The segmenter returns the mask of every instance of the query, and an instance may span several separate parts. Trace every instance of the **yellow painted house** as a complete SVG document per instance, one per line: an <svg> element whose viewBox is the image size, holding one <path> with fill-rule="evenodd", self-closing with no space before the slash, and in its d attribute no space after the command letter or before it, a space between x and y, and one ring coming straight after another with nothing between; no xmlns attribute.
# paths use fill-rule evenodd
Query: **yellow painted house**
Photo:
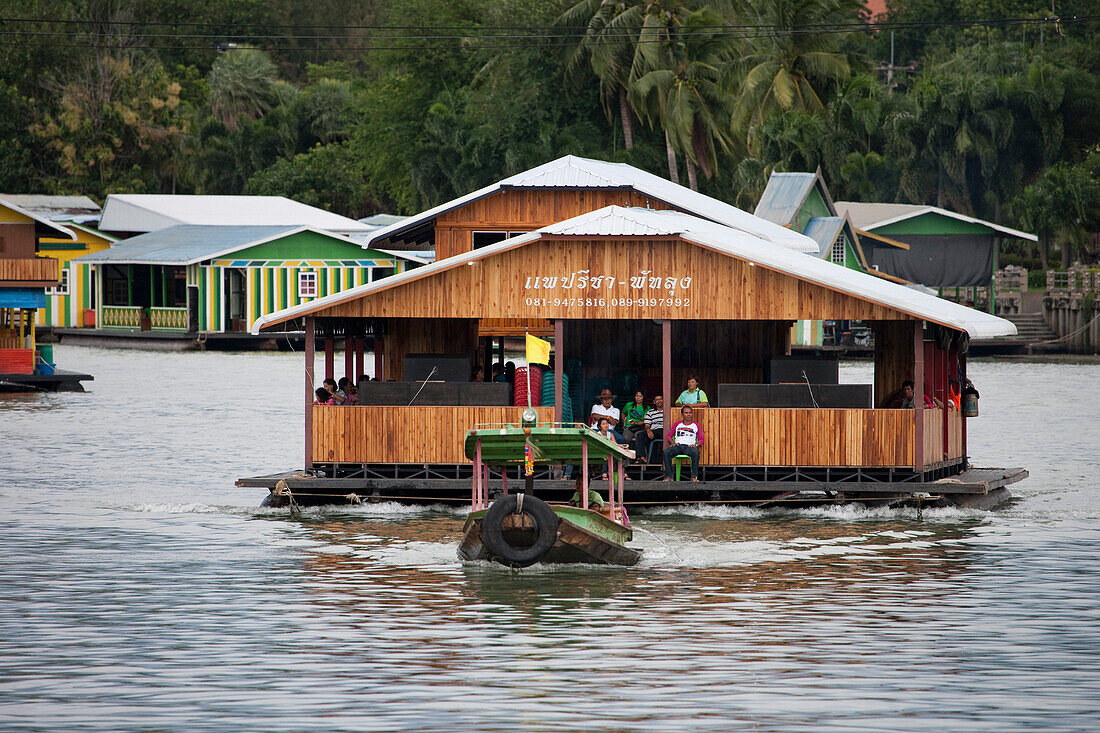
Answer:
<svg viewBox="0 0 1100 733"><path fill-rule="evenodd" d="M27 194L0 194L0 199L16 206L25 211L62 226L76 236L75 240L58 236L43 236L39 238L38 255L58 260L60 283L45 290L45 305L37 310L36 325L40 327L81 327L94 324L85 322L85 312L95 308L95 279L90 267L72 262L74 258L104 250L117 242L117 238L97 230L92 224L97 223L101 212L100 206L86 196L62 196ZM88 314L89 322L95 317Z"/></svg>

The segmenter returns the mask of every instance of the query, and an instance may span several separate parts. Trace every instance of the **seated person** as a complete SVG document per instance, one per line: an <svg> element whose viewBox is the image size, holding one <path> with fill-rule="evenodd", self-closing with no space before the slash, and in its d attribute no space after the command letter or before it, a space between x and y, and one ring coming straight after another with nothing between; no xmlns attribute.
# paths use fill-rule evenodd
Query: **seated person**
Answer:
<svg viewBox="0 0 1100 733"><path fill-rule="evenodd" d="M492 376L491 381L496 383L507 382L507 378L505 375L505 369L503 364L498 362L492 365Z"/></svg>
<svg viewBox="0 0 1100 733"><path fill-rule="evenodd" d="M709 407L709 400L705 392L699 388L698 380L694 376L690 376L687 381L687 389L680 393L679 397L675 400L675 405L695 405L701 407Z"/></svg>
<svg viewBox="0 0 1100 733"><path fill-rule="evenodd" d="M355 405L358 401L358 395L356 386L346 377L342 377L338 383L338 394L344 395L345 399L344 405Z"/></svg>
<svg viewBox="0 0 1100 733"><path fill-rule="evenodd" d="M961 393L959 387L959 382L955 380L950 380L949 384L947 405L948 409L955 410L961 410Z"/></svg>
<svg viewBox="0 0 1100 733"><path fill-rule="evenodd" d="M698 482L698 470L700 458L699 449L705 442L705 437L701 426L693 420L693 409L686 405L681 408L682 418L672 428L665 440L671 444L664 450L664 475L659 481L672 481L674 476L672 463L674 456L685 455L689 457L691 464L691 482Z"/></svg>
<svg viewBox="0 0 1100 733"><path fill-rule="evenodd" d="M618 439L615 433L610 430L610 425L608 417L600 417L595 428L591 428L602 437L617 445L625 447L625 442ZM599 475L600 479L607 480L607 475L606 466L604 465L603 469L593 473L593 476ZM624 475L624 481L630 478Z"/></svg>
<svg viewBox="0 0 1100 733"><path fill-rule="evenodd" d="M331 395L335 401L335 404L344 405L347 400L346 394L342 393L334 379L328 378L323 381L323 386Z"/></svg>
<svg viewBox="0 0 1100 733"><path fill-rule="evenodd" d="M619 409L613 406L612 402L613 396L609 388L605 388L601 390L598 403L593 406L590 411L589 423L591 427L596 428L601 417L606 417L618 443L626 443L625 438L616 429L620 422L621 418L621 414Z"/></svg>
<svg viewBox="0 0 1100 733"><path fill-rule="evenodd" d="M664 435L663 426L664 421L663 402L663 396L659 394L653 397L653 407L646 412L643 423L643 429L635 434L636 440L636 463L651 463L651 446L660 445Z"/></svg>
<svg viewBox="0 0 1100 733"><path fill-rule="evenodd" d="M315 389L315 394L316 398L314 404L317 405L338 405L334 397L330 391L323 387Z"/></svg>
<svg viewBox="0 0 1100 733"><path fill-rule="evenodd" d="M890 409L911 409L915 407L915 399L914 384L912 380L903 381L901 389L890 395L887 399L885 406Z"/></svg>
<svg viewBox="0 0 1100 733"><path fill-rule="evenodd" d="M622 416L624 424L621 431L627 443L634 441L635 437L643 431L646 411L644 393L639 390L634 393L634 399L623 407Z"/></svg>
<svg viewBox="0 0 1100 733"><path fill-rule="evenodd" d="M471 382L484 382L484 368L480 364L476 364L473 368L471 372Z"/></svg>

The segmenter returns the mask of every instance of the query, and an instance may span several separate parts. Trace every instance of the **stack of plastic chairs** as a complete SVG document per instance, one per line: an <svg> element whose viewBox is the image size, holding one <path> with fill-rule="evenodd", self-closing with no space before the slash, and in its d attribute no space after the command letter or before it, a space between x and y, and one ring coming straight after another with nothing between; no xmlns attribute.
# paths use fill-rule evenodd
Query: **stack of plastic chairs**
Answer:
<svg viewBox="0 0 1100 733"><path fill-rule="evenodd" d="M547 371L545 374L542 387L541 400L541 406L555 406L555 394L554 373ZM573 418L573 407L569 389L570 383L569 376L563 373L562 378L563 399L562 418L563 422L572 422Z"/></svg>
<svg viewBox="0 0 1100 733"><path fill-rule="evenodd" d="M542 390L542 368L533 365L528 367L520 367L515 370L514 399L513 405L524 406L528 405L528 387L527 372L530 368L531 406L540 406Z"/></svg>

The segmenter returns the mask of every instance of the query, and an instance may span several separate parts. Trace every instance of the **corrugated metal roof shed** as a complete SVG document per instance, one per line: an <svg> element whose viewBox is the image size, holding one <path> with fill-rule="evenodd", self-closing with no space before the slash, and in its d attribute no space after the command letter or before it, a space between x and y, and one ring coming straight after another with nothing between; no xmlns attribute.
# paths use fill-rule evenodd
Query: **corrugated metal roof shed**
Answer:
<svg viewBox="0 0 1100 733"><path fill-rule="evenodd" d="M339 233L371 231L371 227L349 218L279 196L123 194L110 194L104 206L100 228L107 231L120 232L151 232L178 224L240 226L306 226Z"/></svg>
<svg viewBox="0 0 1100 733"><path fill-rule="evenodd" d="M817 177L816 173L794 172L772 172L766 188L754 211L754 215L785 227L790 226L813 187Z"/></svg>
<svg viewBox="0 0 1100 733"><path fill-rule="evenodd" d="M369 243L395 237L444 213L508 188L608 188L631 189L669 205L688 211L693 214L751 234L769 242L800 252L817 253L817 246L806 237L718 200L626 164L594 160L569 155L504 179L491 185L433 208L373 233L365 242Z"/></svg>
<svg viewBox="0 0 1100 733"><path fill-rule="evenodd" d="M958 220L987 227L1005 236L1023 239L1030 241L1037 241L1036 235L1005 227L992 222L964 215L935 206L888 203L867 203L839 201L836 205L839 213L847 215L857 229L870 230L926 214L931 213Z"/></svg>
<svg viewBox="0 0 1100 733"><path fill-rule="evenodd" d="M762 238L704 219L677 212L611 206L510 239L436 262L432 264L261 317L251 327L256 334L266 325L280 322L427 276L525 245L547 234L579 236L609 236L676 235L705 247L925 319L967 331L973 339L1016 334L1016 328L1011 322L891 282L782 247L777 247Z"/></svg>

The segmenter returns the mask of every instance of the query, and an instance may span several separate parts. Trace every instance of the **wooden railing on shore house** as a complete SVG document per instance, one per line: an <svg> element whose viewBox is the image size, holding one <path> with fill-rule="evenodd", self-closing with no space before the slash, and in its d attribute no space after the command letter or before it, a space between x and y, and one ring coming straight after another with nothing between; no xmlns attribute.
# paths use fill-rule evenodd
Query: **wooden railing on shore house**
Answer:
<svg viewBox="0 0 1100 733"><path fill-rule="evenodd" d="M43 257L34 258L0 259L0 282L16 282L55 283L60 280L60 268L58 259Z"/></svg>
<svg viewBox="0 0 1100 733"><path fill-rule="evenodd" d="M707 408L696 411L707 438L700 456L704 464L734 466L791 466L914 467L916 424L914 410L852 409ZM521 407L414 406L410 407L339 407L314 405L313 409L313 462L318 463L466 463L462 445L467 430L479 425L519 423ZM961 417L954 410L947 414L949 450L944 454L944 412L939 410L922 410L924 466L962 456ZM537 408L540 422L552 421L553 407Z"/></svg>

